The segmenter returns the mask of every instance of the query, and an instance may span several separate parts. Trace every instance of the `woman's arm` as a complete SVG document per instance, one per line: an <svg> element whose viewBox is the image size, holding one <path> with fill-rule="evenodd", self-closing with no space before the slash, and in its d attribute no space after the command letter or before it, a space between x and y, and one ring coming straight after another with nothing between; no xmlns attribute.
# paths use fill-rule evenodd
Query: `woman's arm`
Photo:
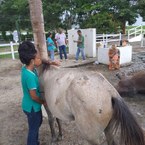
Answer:
<svg viewBox="0 0 145 145"><path fill-rule="evenodd" d="M48 43L49 47L50 46L54 45L52 43Z"/></svg>
<svg viewBox="0 0 145 145"><path fill-rule="evenodd" d="M30 95L32 99L32 100L36 101L36 102L41 104L46 105L46 102L42 99L39 98L36 93L36 90L29 90Z"/></svg>

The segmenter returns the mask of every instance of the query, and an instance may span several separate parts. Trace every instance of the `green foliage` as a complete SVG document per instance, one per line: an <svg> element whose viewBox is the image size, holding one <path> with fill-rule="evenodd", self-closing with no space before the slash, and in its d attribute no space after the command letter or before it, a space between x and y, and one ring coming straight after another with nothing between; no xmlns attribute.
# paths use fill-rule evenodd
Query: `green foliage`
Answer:
<svg viewBox="0 0 145 145"><path fill-rule="evenodd" d="M62 14L63 10L62 11L62 7L59 1L60 0L48 0L50 1L46 0L43 0L43 12L45 24L45 29L49 31L50 30L54 30L54 29L59 27L61 24L61 18L60 18Z"/></svg>
<svg viewBox="0 0 145 145"><path fill-rule="evenodd" d="M141 16L142 16L144 21L145 21L145 0L138 0L138 5L137 3L138 9L138 11Z"/></svg>
<svg viewBox="0 0 145 145"><path fill-rule="evenodd" d="M137 15L138 13L145 18L145 10L144 12L145 4L145 0L138 0L138 1L137 5L131 5L129 1L127 0L48 0L43 0L42 2L43 6L43 10L45 26L45 30L47 31L51 31L56 29L59 27L61 27L65 29L70 29L73 24L78 25L82 28L88 28L92 27L97 29L97 33L115 33L119 30L117 29L120 28L124 31L124 28L127 21L128 21L129 25L133 24L136 20ZM8 30L12 31L16 29L25 30L28 32L32 32L29 13L29 9L28 0L3 0L0 5L0 31L4 31L3 32ZM24 36L22 36L22 39L25 39Z"/></svg>
<svg viewBox="0 0 145 145"><path fill-rule="evenodd" d="M16 22L18 22L21 27L21 29L30 28L29 12L29 8L27 0L22 0L24 1L18 0L3 0L0 6L0 21L1 19L0 27L0 31L6 31L10 30L12 31L16 29Z"/></svg>
<svg viewBox="0 0 145 145"><path fill-rule="evenodd" d="M91 4L84 4L82 7L87 15L85 18L85 19L81 25L82 26L86 27L90 26L94 26L98 30L103 33L108 32L116 32L118 27L124 28L127 21L130 23L128 24L133 24L136 20L137 15L136 6L130 4L130 2L125 0L102 0L100 1L95 3L95 1Z"/></svg>

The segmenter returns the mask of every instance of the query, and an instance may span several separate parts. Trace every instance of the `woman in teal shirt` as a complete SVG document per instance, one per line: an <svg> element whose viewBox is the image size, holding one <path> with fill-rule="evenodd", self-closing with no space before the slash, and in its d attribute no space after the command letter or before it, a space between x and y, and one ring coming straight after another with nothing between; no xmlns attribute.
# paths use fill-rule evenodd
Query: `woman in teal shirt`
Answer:
<svg viewBox="0 0 145 145"><path fill-rule="evenodd" d="M19 54L19 57L21 61L24 65L22 68L21 73L21 81L23 92L22 104L22 108L27 117L28 121L29 130L28 135L27 141L27 145L39 145L38 137L39 129L42 123L42 117L41 104L46 105L45 101L41 98L39 90L39 82L37 73L35 69L35 67L36 67L40 66L42 62L39 55L38 55L33 43L29 42L30 41L26 41L21 44L20 45L18 50Z"/></svg>
<svg viewBox="0 0 145 145"><path fill-rule="evenodd" d="M55 48L56 48L53 40L52 39L52 32L51 34L49 31L47 40L48 50L50 54L50 58L53 62L54 60L54 52Z"/></svg>

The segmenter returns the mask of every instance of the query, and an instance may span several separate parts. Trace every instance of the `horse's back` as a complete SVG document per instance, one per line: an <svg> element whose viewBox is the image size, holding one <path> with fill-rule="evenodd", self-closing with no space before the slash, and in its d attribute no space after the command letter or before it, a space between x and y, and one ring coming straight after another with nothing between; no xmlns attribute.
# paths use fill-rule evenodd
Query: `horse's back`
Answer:
<svg viewBox="0 0 145 145"><path fill-rule="evenodd" d="M100 122L102 121L101 114L105 115L106 118L110 118L109 112L111 112L112 106L111 102L111 98L112 96L116 97L118 94L112 85L99 73L87 71L80 71L71 69L69 70L60 70L49 72L49 74L51 73L54 75L48 76L46 73L45 78L45 91L49 96L46 97L50 106L49 107L53 109L55 104L55 108L57 108L57 112L61 112L65 111L70 113L72 110L70 106L71 106L73 101L75 104L82 101L88 111L93 111L94 114L98 114ZM61 111L60 107L61 108L63 109ZM62 115L65 114L64 112ZM91 108L93 107L94 109Z"/></svg>
<svg viewBox="0 0 145 145"><path fill-rule="evenodd" d="M71 106L73 102L74 103L75 107L72 108L77 108L76 111L78 112L78 107L80 106L85 112L89 112L90 113L95 114L95 116L99 118L96 119L100 122L106 118L107 121L110 117L112 112L112 107L111 98L113 97L117 97L118 95L118 94L114 88L101 74L97 73L88 72L85 72L81 73L76 77L73 79L71 83L67 92L68 92L66 98L67 96L67 101L68 99ZM77 105L78 105L77 107L75 106ZM93 118L93 115L92 116ZM107 122L108 124L108 121Z"/></svg>

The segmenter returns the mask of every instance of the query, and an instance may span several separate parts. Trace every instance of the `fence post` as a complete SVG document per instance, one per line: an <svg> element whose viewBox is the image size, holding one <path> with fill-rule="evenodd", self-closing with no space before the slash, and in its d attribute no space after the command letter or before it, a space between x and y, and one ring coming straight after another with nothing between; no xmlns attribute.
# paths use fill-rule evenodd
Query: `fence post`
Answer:
<svg viewBox="0 0 145 145"><path fill-rule="evenodd" d="M143 47L143 34L141 34L141 47Z"/></svg>
<svg viewBox="0 0 145 145"><path fill-rule="evenodd" d="M105 43L107 49L108 46L108 35L106 33L106 42Z"/></svg>
<svg viewBox="0 0 145 145"><path fill-rule="evenodd" d="M13 42L11 40L10 44L11 48L12 59L15 60L14 50L13 46Z"/></svg>
<svg viewBox="0 0 145 145"><path fill-rule="evenodd" d="M128 41L130 37L129 38L130 30L128 30Z"/></svg>
<svg viewBox="0 0 145 145"><path fill-rule="evenodd" d="M123 40L122 39L122 34L120 32L119 37L119 41Z"/></svg>
<svg viewBox="0 0 145 145"><path fill-rule="evenodd" d="M104 47L105 43L104 40L105 42L104 37L104 32L103 34L103 49Z"/></svg>

